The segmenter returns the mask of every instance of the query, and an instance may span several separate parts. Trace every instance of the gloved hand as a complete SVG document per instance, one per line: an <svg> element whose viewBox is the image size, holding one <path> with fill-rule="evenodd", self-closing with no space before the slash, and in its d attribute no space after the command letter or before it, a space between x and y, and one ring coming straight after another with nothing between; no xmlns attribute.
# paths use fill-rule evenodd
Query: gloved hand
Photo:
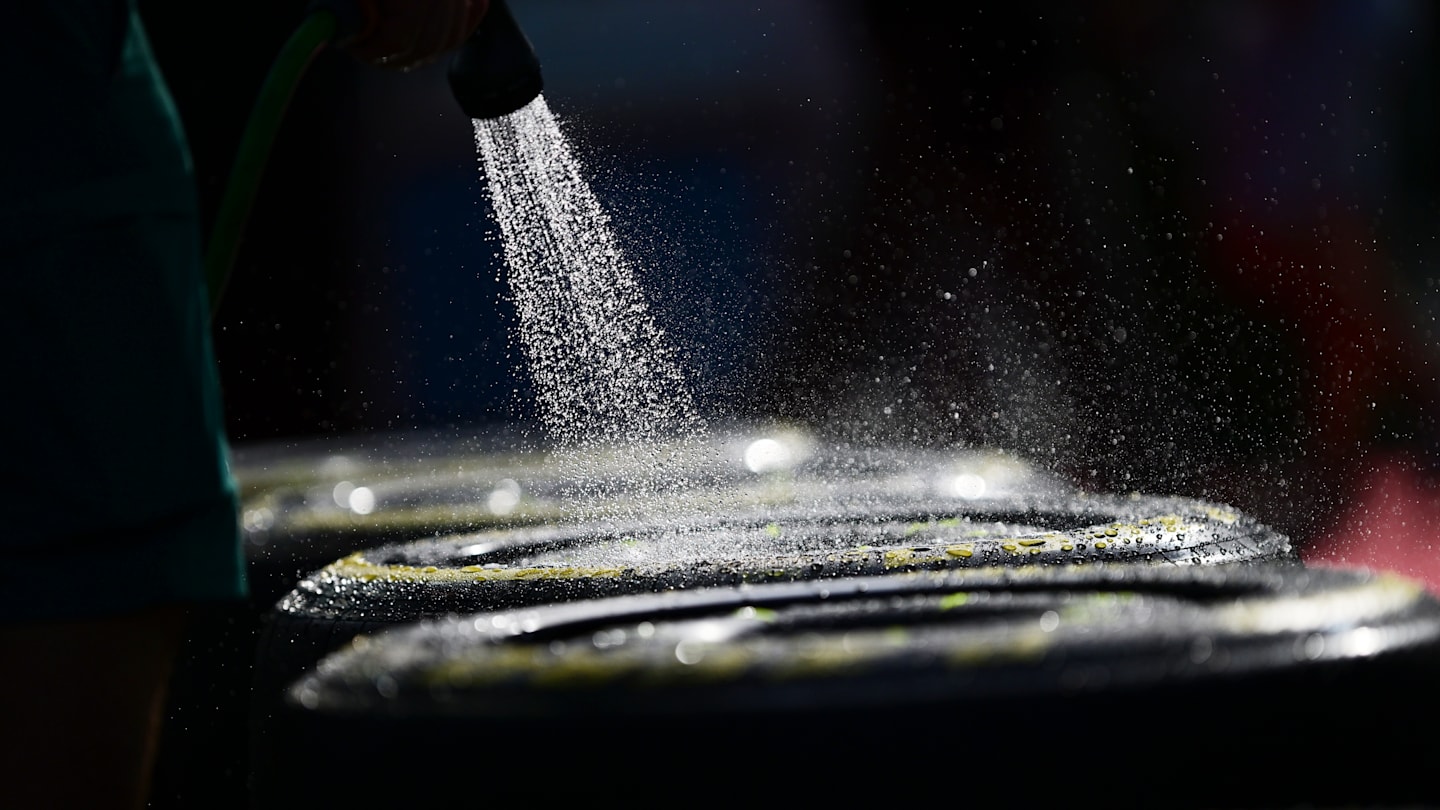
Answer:
<svg viewBox="0 0 1440 810"><path fill-rule="evenodd" d="M359 33L344 46L359 60L388 69L407 71L431 63L447 52L460 46L475 30L488 9L489 0L356 0L365 22Z"/></svg>

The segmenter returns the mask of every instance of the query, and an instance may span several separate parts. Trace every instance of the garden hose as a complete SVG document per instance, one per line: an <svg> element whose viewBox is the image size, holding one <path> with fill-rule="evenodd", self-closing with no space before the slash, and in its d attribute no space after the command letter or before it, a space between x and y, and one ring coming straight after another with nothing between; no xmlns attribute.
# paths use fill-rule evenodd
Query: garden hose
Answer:
<svg viewBox="0 0 1440 810"><path fill-rule="evenodd" d="M247 124L218 210L204 258L205 276L209 293L210 311L213 320L232 269L244 227L260 184L264 166L285 111L296 87L312 60L332 39L340 28L340 21L335 11L318 9L309 13L288 39L268 72Z"/></svg>

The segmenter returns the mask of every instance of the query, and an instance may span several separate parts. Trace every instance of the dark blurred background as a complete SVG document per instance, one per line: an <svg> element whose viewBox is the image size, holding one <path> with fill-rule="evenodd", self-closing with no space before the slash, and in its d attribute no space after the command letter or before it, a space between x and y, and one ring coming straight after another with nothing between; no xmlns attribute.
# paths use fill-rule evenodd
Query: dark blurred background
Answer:
<svg viewBox="0 0 1440 810"><path fill-rule="evenodd" d="M544 65L547 99L583 161L711 418L791 417L836 440L1005 449L1093 489L1193 495L1229 502L1291 536L1311 563L1367 564L1415 575L1440 592L1440 442L1435 320L1440 311L1439 13L1430 2L984 2L956 4L870 0L767 0L746 5L697 0L509 0ZM470 128L449 94L443 63L402 76L324 52L304 76L280 131L215 329L231 437L238 446L397 431L497 430L535 417ZM192 144L205 216L213 216L253 100L306 4L260 0L220 24L210 3L139 0ZM224 806L244 756L204 738L220 710L201 700L172 714L158 806Z"/></svg>
<svg viewBox="0 0 1440 810"><path fill-rule="evenodd" d="M1233 502L1313 548L1364 558L1355 530L1418 533L1409 545L1427 550L1437 443L1434 321L1440 225L1435 11L1428 2L1241 2L936 4L850 0L776 0L742 6L694 0L511 0L545 67L546 97L583 159L712 417L793 416L841 438L934 445L999 445L1093 488L1193 494ZM231 435L237 444L374 431L499 425L534 417L525 369L510 339L513 321L469 125L450 98L442 63L402 76L324 53L299 86L273 154L216 330ZM190 135L207 216L216 205L242 129L269 63L298 21L303 3L260 2L219 26L203 4L142 0L142 10ZM1428 553L1403 561L1406 570L1440 572Z"/></svg>

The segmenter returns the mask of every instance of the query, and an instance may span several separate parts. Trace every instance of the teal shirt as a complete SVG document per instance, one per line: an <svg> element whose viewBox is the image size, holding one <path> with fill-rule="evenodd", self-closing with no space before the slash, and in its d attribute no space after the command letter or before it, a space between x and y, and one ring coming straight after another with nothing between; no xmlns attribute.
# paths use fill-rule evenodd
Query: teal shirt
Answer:
<svg viewBox="0 0 1440 810"><path fill-rule="evenodd" d="M229 470L219 384L210 338L195 190L186 142L132 2L125 0L49 0L13 5L0 29L0 111L0 341L0 511L5 517L0 543L8 564L0 567L0 619L61 618L120 612L156 605L239 598L245 591L234 482Z"/></svg>

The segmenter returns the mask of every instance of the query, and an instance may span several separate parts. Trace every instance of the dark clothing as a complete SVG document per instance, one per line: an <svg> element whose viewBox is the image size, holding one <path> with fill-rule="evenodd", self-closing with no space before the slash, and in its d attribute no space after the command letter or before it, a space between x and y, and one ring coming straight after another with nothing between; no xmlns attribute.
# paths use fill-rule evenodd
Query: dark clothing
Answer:
<svg viewBox="0 0 1440 810"><path fill-rule="evenodd" d="M6 517L0 540L7 562L0 577L0 619L61 618L122 612L157 604L238 598L246 589L238 534L236 489L230 470L201 263L199 222L189 154L172 102L156 67L133 3L126 0L53 0L13 5L0 32L0 96L7 111L0 133L0 374L6 394L0 401L0 510Z"/></svg>

